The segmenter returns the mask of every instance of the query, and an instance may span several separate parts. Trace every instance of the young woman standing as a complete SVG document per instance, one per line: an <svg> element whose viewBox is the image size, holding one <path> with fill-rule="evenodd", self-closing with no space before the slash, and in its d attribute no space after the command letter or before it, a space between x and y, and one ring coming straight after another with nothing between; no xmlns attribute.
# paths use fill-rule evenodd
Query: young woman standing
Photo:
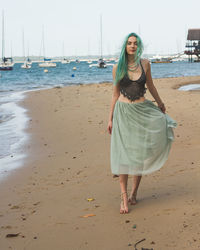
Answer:
<svg viewBox="0 0 200 250"><path fill-rule="evenodd" d="M154 85L152 80L150 64L147 59L141 59L143 49L143 45L139 36L134 33L130 33L126 38L122 47L118 64L113 66L113 75L114 85L108 124L107 130L111 135L111 170L114 175L119 175L120 186L121 190L121 198L120 213L128 213L128 202L134 206L136 203L136 199L138 188L143 174L149 174L161 168L167 159L174 136L172 128L176 127L176 122L165 113L165 106L158 93ZM127 193L128 175L133 175L133 180L132 189L129 198ZM147 87L157 104L157 106L150 100L145 99L144 95Z"/></svg>

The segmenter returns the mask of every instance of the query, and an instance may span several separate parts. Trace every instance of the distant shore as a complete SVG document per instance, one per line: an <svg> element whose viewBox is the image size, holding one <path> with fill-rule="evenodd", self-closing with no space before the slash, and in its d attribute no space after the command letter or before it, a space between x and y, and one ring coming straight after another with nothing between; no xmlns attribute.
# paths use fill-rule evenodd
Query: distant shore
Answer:
<svg viewBox="0 0 200 250"><path fill-rule="evenodd" d="M200 76L195 77L186 77L154 79L154 83L163 101L166 105L167 113L179 124L175 131L175 138L168 161L161 170L150 175L143 177L138 196L138 204L130 208L130 213L126 215L119 215L120 193L118 178L113 178L110 169L110 136L106 130L112 93L112 83L88 84L55 88L29 92L20 105L27 109L28 123L26 130L29 136L29 140L22 150L27 156L23 165L14 171L6 178L0 182L0 198L1 202L0 215L0 248L4 250L14 249L41 250L45 249L52 250L58 249L111 250L131 249L136 242L146 238L138 247L168 250L195 250L199 248L199 236L200 226L197 222L199 215L200 190L199 156L200 148L199 144L200 138L199 129L200 119L199 115L200 103L199 91L179 91L177 87L190 83L200 83ZM154 101L147 90L146 98ZM15 237L7 238L7 234L16 234Z"/></svg>

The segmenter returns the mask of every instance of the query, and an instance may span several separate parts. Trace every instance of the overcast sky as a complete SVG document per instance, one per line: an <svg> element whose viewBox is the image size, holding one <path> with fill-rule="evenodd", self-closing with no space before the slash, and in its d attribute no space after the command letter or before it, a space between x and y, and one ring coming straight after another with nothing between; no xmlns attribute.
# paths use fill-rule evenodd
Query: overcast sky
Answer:
<svg viewBox="0 0 200 250"><path fill-rule="evenodd" d="M46 56L59 56L63 54L62 50L64 42L65 56L77 55L95 55L100 53L100 16L102 13L103 25L103 54L114 54L118 52L124 38L129 32L137 32L141 37L145 46L145 53L166 54L179 52L184 50L188 28L200 28L200 20L199 16L200 4L200 0L136 0L60 0L0 0L0 11L4 10L5 22L5 30L6 56L10 56L12 46L12 56L23 56L22 39L22 31L24 28L25 46L26 51L29 43L29 55L40 55L40 51L42 36L42 28L44 25L45 51ZM3 29L0 24L0 31Z"/></svg>

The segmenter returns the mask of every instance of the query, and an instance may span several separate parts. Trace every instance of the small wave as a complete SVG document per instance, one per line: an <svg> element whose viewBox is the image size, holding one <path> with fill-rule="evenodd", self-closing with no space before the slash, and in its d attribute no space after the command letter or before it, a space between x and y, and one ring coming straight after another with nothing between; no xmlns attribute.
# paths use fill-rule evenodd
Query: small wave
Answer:
<svg viewBox="0 0 200 250"><path fill-rule="evenodd" d="M200 84L189 84L187 85L181 86L179 89L179 90L184 91L189 91L194 90L192 91L199 90L200 90Z"/></svg>
<svg viewBox="0 0 200 250"><path fill-rule="evenodd" d="M0 118L0 123L6 122L14 118L14 116L13 115L5 114L3 115L1 115Z"/></svg>
<svg viewBox="0 0 200 250"><path fill-rule="evenodd" d="M1 146L0 159L0 174L3 169L8 170L8 166L18 166L16 159L22 160L23 156L20 156L19 149L21 145L23 145L28 137L24 130L28 119L26 115L26 110L16 104L24 98L24 92L16 92L9 95L4 96L2 101L5 103L1 104L0 127ZM15 155L15 158L11 158L12 155Z"/></svg>
<svg viewBox="0 0 200 250"><path fill-rule="evenodd" d="M0 90L0 93L11 92L15 91L12 89L7 89L5 90Z"/></svg>
<svg viewBox="0 0 200 250"><path fill-rule="evenodd" d="M38 89L42 87L43 86L33 86L28 89Z"/></svg>

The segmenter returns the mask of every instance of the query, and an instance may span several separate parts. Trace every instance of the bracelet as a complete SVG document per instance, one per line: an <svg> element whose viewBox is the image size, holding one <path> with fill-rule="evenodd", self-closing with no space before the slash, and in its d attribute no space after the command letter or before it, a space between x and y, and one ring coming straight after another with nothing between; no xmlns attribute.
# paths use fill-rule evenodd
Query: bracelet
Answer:
<svg viewBox="0 0 200 250"><path fill-rule="evenodd" d="M159 107L164 107L164 103L162 103L157 106Z"/></svg>

